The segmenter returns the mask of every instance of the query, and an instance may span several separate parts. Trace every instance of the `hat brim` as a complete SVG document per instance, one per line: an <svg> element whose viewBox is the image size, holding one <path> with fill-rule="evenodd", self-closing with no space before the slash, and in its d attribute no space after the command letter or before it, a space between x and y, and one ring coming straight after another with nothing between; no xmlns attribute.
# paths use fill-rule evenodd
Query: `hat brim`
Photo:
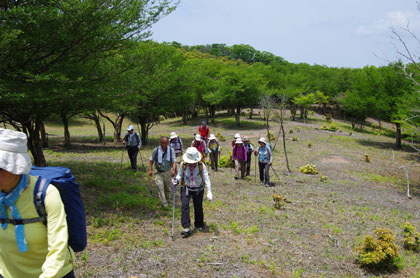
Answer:
<svg viewBox="0 0 420 278"><path fill-rule="evenodd" d="M183 156L183 160L187 163L191 163L190 164L196 163L200 161L201 161L202 157L202 155L199 151L198 153L199 155L199 159L197 161L189 158L188 159L187 154L186 152Z"/></svg>
<svg viewBox="0 0 420 278"><path fill-rule="evenodd" d="M173 139L179 136L176 135L174 135L169 138L171 139Z"/></svg>
<svg viewBox="0 0 420 278"><path fill-rule="evenodd" d="M26 153L19 153L0 150L0 168L1 168L11 173L16 175L29 174L30 170L31 170L32 164L31 160L28 154Z"/></svg>

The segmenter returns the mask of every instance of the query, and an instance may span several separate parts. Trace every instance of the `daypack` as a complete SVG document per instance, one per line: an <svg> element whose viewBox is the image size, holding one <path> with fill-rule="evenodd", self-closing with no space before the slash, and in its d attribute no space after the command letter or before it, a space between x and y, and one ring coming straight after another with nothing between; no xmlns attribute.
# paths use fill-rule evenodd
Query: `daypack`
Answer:
<svg viewBox="0 0 420 278"><path fill-rule="evenodd" d="M207 125L204 130L201 125L199 128L200 135L203 137L207 138L207 137L209 133L209 128Z"/></svg>
<svg viewBox="0 0 420 278"><path fill-rule="evenodd" d="M179 137L177 137L175 138L170 140L171 147L176 151L181 152L181 141Z"/></svg>
<svg viewBox="0 0 420 278"><path fill-rule="evenodd" d="M194 140L194 142L193 146L196 148L197 148L198 151L203 154L205 152L204 145L203 141L198 141ZM196 143L199 142L198 144Z"/></svg>
<svg viewBox="0 0 420 278"><path fill-rule="evenodd" d="M85 249L87 243L86 226L84 208L79 189L79 185L74 181L74 177L68 168L62 167L39 167L33 166L30 172L30 175L39 177L36 183L34 191L34 204L37 211L44 224L47 225L47 217L44 204L46 192L49 184L53 184L59 191L65 209L69 236L68 244L75 252L79 252Z"/></svg>
<svg viewBox="0 0 420 278"><path fill-rule="evenodd" d="M199 173L202 181L200 185L200 187L204 187L205 182L203 176L203 164L200 160L200 162L198 162L199 169ZM186 167L187 165L184 161L182 164L183 173L181 179L181 184L182 186L186 186L184 178Z"/></svg>

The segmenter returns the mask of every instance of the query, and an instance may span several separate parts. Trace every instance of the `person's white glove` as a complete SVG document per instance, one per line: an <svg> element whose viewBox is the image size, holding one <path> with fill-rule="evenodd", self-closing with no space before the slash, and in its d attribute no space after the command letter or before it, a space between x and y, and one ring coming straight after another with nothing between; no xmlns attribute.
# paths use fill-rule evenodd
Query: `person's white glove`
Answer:
<svg viewBox="0 0 420 278"><path fill-rule="evenodd" d="M210 201L212 201L213 198L212 193L210 190L207 194L207 199Z"/></svg>

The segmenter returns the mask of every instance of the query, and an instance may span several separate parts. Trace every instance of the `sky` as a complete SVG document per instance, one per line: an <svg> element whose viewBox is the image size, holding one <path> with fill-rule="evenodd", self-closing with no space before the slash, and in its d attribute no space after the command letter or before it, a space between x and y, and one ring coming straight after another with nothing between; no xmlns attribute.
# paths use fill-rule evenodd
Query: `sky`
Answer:
<svg viewBox="0 0 420 278"><path fill-rule="evenodd" d="M158 42L169 42L176 41L184 45L193 45L219 43L223 43L229 46L236 44L248 44L260 51L267 51L283 58L290 62L324 65L332 67L363 67L369 65L381 66L397 59L396 47L401 50L401 45L392 37L391 27L395 28L400 34L406 34L401 28L409 26L410 30L417 34L420 30L420 13L417 9L417 4L415 0L273 0L182 0L175 11L159 21L152 28L152 39ZM403 37L414 53L420 45L407 35Z"/></svg>

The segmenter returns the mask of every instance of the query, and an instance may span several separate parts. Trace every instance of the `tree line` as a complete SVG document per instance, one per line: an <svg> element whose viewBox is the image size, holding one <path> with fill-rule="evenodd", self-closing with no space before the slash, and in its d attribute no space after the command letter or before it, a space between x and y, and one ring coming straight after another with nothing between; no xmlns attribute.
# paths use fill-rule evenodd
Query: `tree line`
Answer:
<svg viewBox="0 0 420 278"><path fill-rule="evenodd" d="M268 52L255 50L252 46L219 44L186 46L177 42L159 43L148 40L150 26L175 9L177 3L170 1L76 1L3 1L0 7L0 62L0 120L28 134L29 144L36 165L44 166L46 162L42 152L45 120L58 117L64 125L64 146L70 146L69 120L76 115L85 117L95 122L99 140L104 140L100 124L101 118L109 121L114 128L114 142L120 141L123 120L127 118L140 125L142 141L147 144L149 130L164 117L181 117L184 124L202 110L209 121L214 120L217 110L228 110L235 118L236 124L240 126L240 113L245 109L259 107L262 97L285 99L294 121L299 110L301 119L306 120L308 112L316 103L324 114L332 109L350 121L355 128L357 123L362 128L367 116L394 123L396 127L396 145L401 148L401 127L417 125L415 117L408 121L418 103L413 83L401 73L402 62L397 62L381 67L368 66L360 69L330 67L319 65L295 64Z"/></svg>

